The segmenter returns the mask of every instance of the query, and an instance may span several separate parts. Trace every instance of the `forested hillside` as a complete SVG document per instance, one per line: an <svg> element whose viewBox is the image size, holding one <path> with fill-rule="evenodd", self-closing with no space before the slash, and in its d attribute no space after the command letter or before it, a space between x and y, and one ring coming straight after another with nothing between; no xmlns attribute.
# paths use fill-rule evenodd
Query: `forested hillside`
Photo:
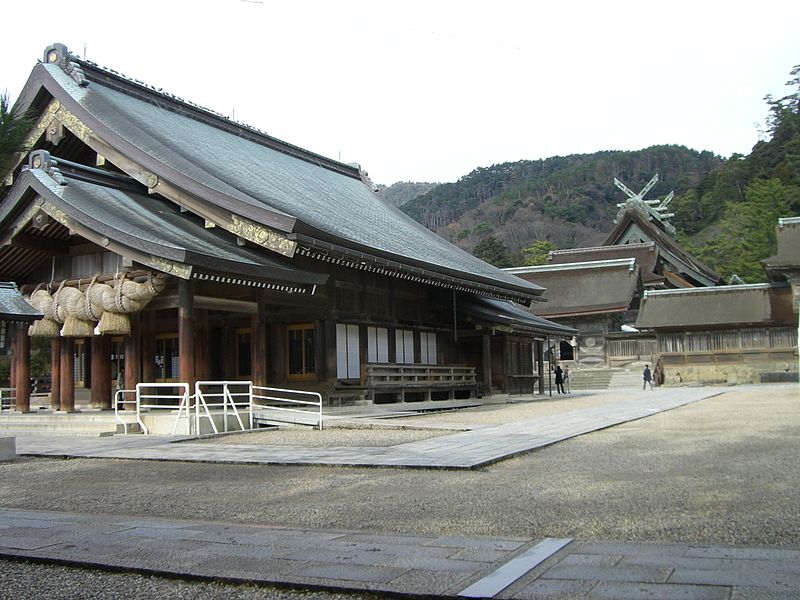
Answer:
<svg viewBox="0 0 800 600"><path fill-rule="evenodd" d="M398 207L404 205L411 200L429 191L438 185L437 183L417 182L398 182L388 186L378 184L378 195L384 199L388 203Z"/></svg>
<svg viewBox="0 0 800 600"><path fill-rule="evenodd" d="M502 164L477 169L453 183L443 184L411 200L402 207L405 212L442 236L470 251L482 242L493 238L504 246L512 262L519 263L522 250L537 241L550 241L559 249L600 243L612 227L617 204L626 198L612 183L615 176L634 189L641 189L657 171L661 180L647 196L654 197L674 191L684 193L698 184L710 172L721 167L724 162L710 152L699 152L680 146L658 146L638 151L611 151Z"/></svg>
<svg viewBox="0 0 800 600"><path fill-rule="evenodd" d="M602 151L597 153L500 164L476 169L454 183L442 184L407 201L401 209L440 235L500 267L537 263L548 249L580 247L601 244L612 227L618 204L626 198L612 183L615 177L637 192L658 172L660 181L646 196L653 200L674 191L676 195L671 205L681 244L727 278L736 273L748 283L765 280L759 261L775 253L775 228L779 217L800 215L800 67L791 72L791 93L780 98L767 97L765 139L756 144L748 156L735 155L726 160L707 151L698 151L675 145L656 146L637 151Z"/></svg>
<svg viewBox="0 0 800 600"><path fill-rule="evenodd" d="M676 214L673 222L679 232L679 240L699 258L725 276L736 274L749 283L765 280L764 273L759 261L776 253L776 224L779 217L800 216L800 67L794 67L789 84L794 92L780 98L767 97L768 115L766 122L766 139L757 143L748 156L733 156L719 169L706 176L701 183L673 200Z"/></svg>

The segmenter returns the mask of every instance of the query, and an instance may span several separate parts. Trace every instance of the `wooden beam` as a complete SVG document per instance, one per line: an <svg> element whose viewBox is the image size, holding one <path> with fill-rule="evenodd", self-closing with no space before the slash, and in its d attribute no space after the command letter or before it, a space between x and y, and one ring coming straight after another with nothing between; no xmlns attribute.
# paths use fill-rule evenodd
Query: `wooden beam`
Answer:
<svg viewBox="0 0 800 600"><path fill-rule="evenodd" d="M208 296L194 296L194 305L196 309L216 310L254 315L258 314L258 302L219 298ZM170 296L160 296L154 299L148 305L148 309L157 309L155 310L177 308L181 305L178 294Z"/></svg>

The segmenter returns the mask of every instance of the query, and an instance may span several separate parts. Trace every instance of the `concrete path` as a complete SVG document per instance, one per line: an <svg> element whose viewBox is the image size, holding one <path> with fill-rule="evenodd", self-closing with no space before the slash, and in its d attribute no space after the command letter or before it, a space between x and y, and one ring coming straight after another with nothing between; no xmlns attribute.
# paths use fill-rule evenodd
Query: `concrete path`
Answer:
<svg viewBox="0 0 800 600"><path fill-rule="evenodd" d="M181 577L253 582L313 588L473 598L640 598L679 599L794 598L800 596L800 551L791 549L730 547L681 544L620 543L543 538L482 538L406 535L366 531L316 530L122 516L91 515L8 509L0 509L0 556Z"/></svg>
<svg viewBox="0 0 800 600"><path fill-rule="evenodd" d="M33 455L233 463L372 466L381 467L473 469L589 432L649 416L723 393L723 388L667 388L644 392L634 400L616 402L546 417L476 429L388 447L319 447L238 445L198 443L186 439L145 436L117 436L102 438L23 436L17 437L17 454Z"/></svg>

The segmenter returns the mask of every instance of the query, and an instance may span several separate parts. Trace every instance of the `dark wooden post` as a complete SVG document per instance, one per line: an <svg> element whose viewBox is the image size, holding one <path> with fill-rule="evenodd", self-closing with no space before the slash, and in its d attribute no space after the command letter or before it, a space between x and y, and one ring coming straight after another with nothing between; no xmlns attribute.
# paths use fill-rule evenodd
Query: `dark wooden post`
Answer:
<svg viewBox="0 0 800 600"><path fill-rule="evenodd" d="M258 313L252 316L252 354L251 358L253 383L257 386L266 386L268 381L267 366L268 349L267 348L267 324L266 305L263 291L259 290L257 294Z"/></svg>
<svg viewBox="0 0 800 600"><path fill-rule="evenodd" d="M491 335L487 333L482 336L482 367L483 373L484 393L488 396L491 392L492 378L491 367L492 363L491 356Z"/></svg>
<svg viewBox="0 0 800 600"><path fill-rule="evenodd" d="M156 376L155 353L155 311L147 311L141 314L141 327L140 331L141 353L141 382L151 383L155 382Z"/></svg>
<svg viewBox="0 0 800 600"><path fill-rule="evenodd" d="M208 310L202 309L195 309L195 333L194 337L195 359L195 378L198 380L210 380L211 365L210 350L208 340L209 336L208 315Z"/></svg>
<svg viewBox="0 0 800 600"><path fill-rule="evenodd" d="M60 411L75 411L74 380L74 338L61 338L60 349Z"/></svg>
<svg viewBox="0 0 800 600"><path fill-rule="evenodd" d="M544 342L541 340L535 340L536 353L535 351L538 379L539 394L543 395L545 391L544 380Z"/></svg>
<svg viewBox="0 0 800 600"><path fill-rule="evenodd" d="M112 407L111 357L111 340L109 336L102 335L93 337L91 347L91 404L93 408L108 409Z"/></svg>
<svg viewBox="0 0 800 600"><path fill-rule="evenodd" d="M17 330L16 326L10 326L9 328L11 340L9 348L11 359L9 379L11 389L12 388L16 388L16 362L17 352L16 347Z"/></svg>
<svg viewBox="0 0 800 600"><path fill-rule="evenodd" d="M131 334L125 338L125 347L124 384L123 388L129 390L135 390L137 384L142 382L141 353L142 349L141 340L141 332L140 313L133 313L131 316Z"/></svg>
<svg viewBox="0 0 800 600"><path fill-rule="evenodd" d="M27 331L29 326L28 323L18 322L16 332L15 374L16 392L16 410L19 412L30 412L30 394L31 390L30 381L30 338Z"/></svg>
<svg viewBox="0 0 800 600"><path fill-rule="evenodd" d="M191 395L196 380L195 371L195 353L194 292L192 281L180 279L179 284L178 312L179 330L179 372L180 381L188 383Z"/></svg>
<svg viewBox="0 0 800 600"><path fill-rule="evenodd" d="M61 340L58 336L51 339L51 375L50 398L50 408L55 411L60 410L60 387L61 383L60 379L60 354Z"/></svg>

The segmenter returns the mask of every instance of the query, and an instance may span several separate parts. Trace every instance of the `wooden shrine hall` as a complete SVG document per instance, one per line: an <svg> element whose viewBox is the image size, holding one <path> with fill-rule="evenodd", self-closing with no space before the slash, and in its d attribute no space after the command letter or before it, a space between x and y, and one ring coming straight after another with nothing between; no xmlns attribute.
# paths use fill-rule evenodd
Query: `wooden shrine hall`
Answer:
<svg viewBox="0 0 800 600"><path fill-rule="evenodd" d="M542 391L544 341L572 337L576 331L532 314L523 308L542 299L543 288L485 263L439 237L382 200L361 168L325 158L77 57L57 43L47 48L43 60L35 65L14 109L36 116L27 151L0 180L7 182L0 192L0 279L15 283L43 318L16 329L15 373L25 374L30 336L48 340L51 359L50 407L64 412L75 409L76 388L89 390L92 407L109 408L115 389L130 388L141 382L186 382L231 379L321 392L329 403L394 402ZM16 410L30 410L29 392L24 384L17 387Z"/></svg>

